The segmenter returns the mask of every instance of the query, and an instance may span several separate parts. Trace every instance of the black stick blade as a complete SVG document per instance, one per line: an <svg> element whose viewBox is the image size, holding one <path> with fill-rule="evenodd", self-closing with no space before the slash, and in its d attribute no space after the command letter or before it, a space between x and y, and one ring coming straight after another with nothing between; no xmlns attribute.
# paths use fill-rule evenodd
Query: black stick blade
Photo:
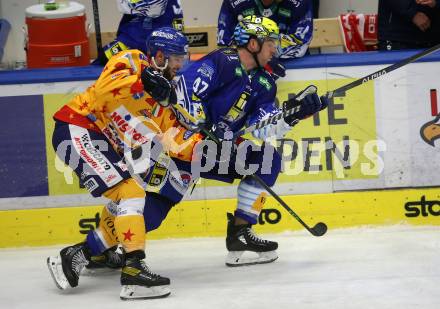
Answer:
<svg viewBox="0 0 440 309"><path fill-rule="evenodd" d="M310 232L315 236L319 236L317 237L324 235L327 231L327 225L325 223L319 222L321 223L317 223L314 227L310 228Z"/></svg>

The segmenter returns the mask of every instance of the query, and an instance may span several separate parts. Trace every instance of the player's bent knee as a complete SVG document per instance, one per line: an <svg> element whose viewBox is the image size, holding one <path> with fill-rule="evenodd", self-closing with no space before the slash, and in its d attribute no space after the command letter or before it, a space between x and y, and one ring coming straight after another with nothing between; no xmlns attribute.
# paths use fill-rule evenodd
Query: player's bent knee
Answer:
<svg viewBox="0 0 440 309"><path fill-rule="evenodd" d="M145 201L144 213L145 227L147 231L152 231L158 228L166 217L171 209L176 203L167 198L155 193L150 193L148 192L146 196Z"/></svg>

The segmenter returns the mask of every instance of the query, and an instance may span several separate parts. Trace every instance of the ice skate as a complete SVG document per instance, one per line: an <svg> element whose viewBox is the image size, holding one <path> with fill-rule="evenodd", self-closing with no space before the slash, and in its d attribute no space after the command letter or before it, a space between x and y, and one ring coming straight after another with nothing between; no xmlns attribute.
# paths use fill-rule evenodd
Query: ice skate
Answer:
<svg viewBox="0 0 440 309"><path fill-rule="evenodd" d="M140 253L135 252L131 252L127 258L125 265L122 269L121 276L121 283L122 287L120 297L123 300L129 300L150 299L167 297L170 293L170 282L169 278L163 277L152 272L145 263L143 259L146 255L141 251L137 251Z"/></svg>
<svg viewBox="0 0 440 309"><path fill-rule="evenodd" d="M226 265L232 267L259 264L274 262L279 257L275 251L278 247L278 243L262 239L256 235L252 229L252 224L246 224L234 226L234 220L235 218L232 214L228 213L228 222L226 244L227 249L229 252L226 258Z"/></svg>
<svg viewBox="0 0 440 309"><path fill-rule="evenodd" d="M106 250L103 254L95 256L91 256L89 264L85 266L82 270L80 274L82 276L93 276L102 275L113 274L120 270L124 266L125 256L123 249L120 247L115 246Z"/></svg>
<svg viewBox="0 0 440 309"><path fill-rule="evenodd" d="M80 243L75 245L67 247L61 250L59 256L52 256L47 258L47 264L50 272L55 283L58 288L62 289L66 289L70 286L71 287L76 287L78 284L79 275L82 269L89 263L90 259L90 255L89 250L85 245L85 243Z"/></svg>

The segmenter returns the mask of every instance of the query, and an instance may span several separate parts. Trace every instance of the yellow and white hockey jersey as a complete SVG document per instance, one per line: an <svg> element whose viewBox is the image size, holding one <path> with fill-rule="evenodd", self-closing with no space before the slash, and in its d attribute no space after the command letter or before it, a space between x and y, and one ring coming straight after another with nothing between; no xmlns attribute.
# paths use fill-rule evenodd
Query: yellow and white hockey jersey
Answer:
<svg viewBox="0 0 440 309"><path fill-rule="evenodd" d="M147 57L138 50L127 50L113 56L104 68L98 80L84 92L76 96L55 114L54 119L76 125L92 130L99 131L105 135L116 151L122 153L125 148L134 149L144 143L152 140L154 136L158 137L166 151L173 157L186 161L191 161L193 146L203 137L198 134L192 134L187 140L185 137L186 129L179 125L173 111L170 107L165 108L159 105L144 89L141 79L141 73L144 68L149 66Z"/></svg>

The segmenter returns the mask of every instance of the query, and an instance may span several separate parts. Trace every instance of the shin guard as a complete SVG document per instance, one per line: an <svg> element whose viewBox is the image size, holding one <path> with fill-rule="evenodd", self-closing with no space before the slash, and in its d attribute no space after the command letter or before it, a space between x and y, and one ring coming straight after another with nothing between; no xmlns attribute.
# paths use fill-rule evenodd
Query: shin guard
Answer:
<svg viewBox="0 0 440 309"><path fill-rule="evenodd" d="M248 183L243 179L238 186L238 200L237 209L235 212L235 216L243 219L252 224L256 224L258 220L259 215L264 205L266 200L267 194L264 189L254 185Z"/></svg>

